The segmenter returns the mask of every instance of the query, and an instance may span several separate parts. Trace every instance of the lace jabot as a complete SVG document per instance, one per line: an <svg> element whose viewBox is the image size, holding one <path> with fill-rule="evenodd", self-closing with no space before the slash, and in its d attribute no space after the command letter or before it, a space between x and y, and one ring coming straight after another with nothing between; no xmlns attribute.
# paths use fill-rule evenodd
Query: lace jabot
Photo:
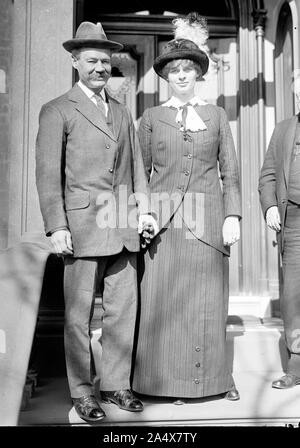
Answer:
<svg viewBox="0 0 300 448"><path fill-rule="evenodd" d="M176 123L180 124L180 130L185 131L198 132L196 131L208 129L205 124L194 108L194 106L199 105L207 105L208 103L202 100L200 97L196 96L186 103L182 103L180 100L173 96L161 106L174 108L178 110L176 117Z"/></svg>

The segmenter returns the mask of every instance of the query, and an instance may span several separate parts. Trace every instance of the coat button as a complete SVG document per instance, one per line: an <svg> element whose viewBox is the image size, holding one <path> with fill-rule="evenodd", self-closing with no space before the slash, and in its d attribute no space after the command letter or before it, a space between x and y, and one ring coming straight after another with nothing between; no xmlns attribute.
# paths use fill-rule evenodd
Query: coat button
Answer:
<svg viewBox="0 0 300 448"><path fill-rule="evenodd" d="M187 177L190 173L187 169L184 174L185 174Z"/></svg>
<svg viewBox="0 0 300 448"><path fill-rule="evenodd" d="M197 384L201 383L200 382L200 380L198 379L194 379L194 383Z"/></svg>
<svg viewBox="0 0 300 448"><path fill-rule="evenodd" d="M113 169L109 169L109 172L112 173L113 173Z"/></svg>
<svg viewBox="0 0 300 448"><path fill-rule="evenodd" d="M107 143L105 147L107 148L105 149L107 149L111 148L110 147L109 143L108 145Z"/></svg>
<svg viewBox="0 0 300 448"><path fill-rule="evenodd" d="M200 366L200 362L197 362L195 365L195 367L199 368Z"/></svg>
<svg viewBox="0 0 300 448"><path fill-rule="evenodd" d="M195 349L195 351L199 352L201 349L199 346L196 346Z"/></svg>
<svg viewBox="0 0 300 448"><path fill-rule="evenodd" d="M283 205L286 201L286 199L282 199L281 203L282 201Z"/></svg>
<svg viewBox="0 0 300 448"><path fill-rule="evenodd" d="M188 154L187 157L189 159L193 158L192 157L192 154Z"/></svg>

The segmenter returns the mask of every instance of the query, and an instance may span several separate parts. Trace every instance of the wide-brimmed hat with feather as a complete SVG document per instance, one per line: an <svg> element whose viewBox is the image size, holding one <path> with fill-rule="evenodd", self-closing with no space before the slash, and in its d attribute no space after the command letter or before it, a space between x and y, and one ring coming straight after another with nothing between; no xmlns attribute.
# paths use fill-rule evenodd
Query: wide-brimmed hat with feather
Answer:
<svg viewBox="0 0 300 448"><path fill-rule="evenodd" d="M167 63L175 59L189 59L194 61L199 64L203 75L207 72L209 65L209 59L207 54L208 48L206 43L208 38L208 31L206 19L194 12L189 14L184 18L177 18L173 20L174 30L174 39L170 41L163 47L162 54L157 57L154 62L153 67L158 75L164 78L163 69Z"/></svg>
<svg viewBox="0 0 300 448"><path fill-rule="evenodd" d="M120 43L108 40L102 26L100 22L96 24L87 21L81 23L77 29L76 34L74 38L66 41L62 44L67 51L72 52L72 50L87 47L103 49L108 49L118 51L122 49L123 45Z"/></svg>

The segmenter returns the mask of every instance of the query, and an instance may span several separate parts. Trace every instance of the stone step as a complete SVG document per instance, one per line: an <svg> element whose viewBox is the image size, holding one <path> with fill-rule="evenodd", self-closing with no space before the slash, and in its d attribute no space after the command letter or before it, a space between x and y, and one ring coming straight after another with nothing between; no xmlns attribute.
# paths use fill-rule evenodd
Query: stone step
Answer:
<svg viewBox="0 0 300 448"><path fill-rule="evenodd" d="M112 404L101 404L106 413L106 418L100 422L98 426L123 426L127 427L142 426L179 426L183 425L194 426L281 426L291 425L298 426L300 419L299 407L300 399L300 386L287 390L280 390L271 388L271 381L282 372L269 373L256 371L258 372L237 372L235 376L236 385L239 390L241 399L235 402L231 402L219 396L207 397L203 399L191 399L181 406L173 404L174 400L165 398L156 398L148 397L144 399L144 411L140 413L133 413L124 411ZM58 425L89 426L84 421L80 419L71 404L67 382L66 378L48 378L41 381L34 396L30 401L27 410L20 413L19 426L36 425Z"/></svg>
<svg viewBox="0 0 300 448"><path fill-rule="evenodd" d="M235 321L231 315L228 322L227 329L227 356L228 362L234 372L260 371L265 372L273 372L285 370L287 362L287 353L284 341L284 335L282 321L276 318L268 319L251 318L251 316L238 317Z"/></svg>
<svg viewBox="0 0 300 448"><path fill-rule="evenodd" d="M299 409L300 399L300 386L287 390L279 390L271 387L271 382L283 374L286 357L283 342L283 328L281 319L261 319L250 316L230 316L227 328L227 345L228 361L233 368L233 373L236 385L239 390L241 398L238 402L230 402L219 396L188 400L181 406L174 405L172 399L148 397L144 398L145 410L141 413L130 413L119 409L114 405L102 404L107 416L99 425L134 426L178 426L182 425L197 426L298 426L300 419ZM29 403L26 411L20 413L19 425L72 425L79 426L88 424L79 418L71 404L68 386L66 378L49 378L41 381ZM92 345L97 367L101 361L101 329L93 330Z"/></svg>

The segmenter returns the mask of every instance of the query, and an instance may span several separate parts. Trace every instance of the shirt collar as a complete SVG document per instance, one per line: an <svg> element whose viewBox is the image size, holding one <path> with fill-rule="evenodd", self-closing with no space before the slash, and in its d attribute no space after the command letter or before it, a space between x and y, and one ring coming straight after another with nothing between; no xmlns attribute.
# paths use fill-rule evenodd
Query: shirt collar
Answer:
<svg viewBox="0 0 300 448"><path fill-rule="evenodd" d="M79 84L78 85L88 97L90 99L92 99L94 97L95 93L85 85L83 84L81 80L79 80L77 84ZM103 101L106 102L106 96L105 91L103 88L99 93L99 94L102 98Z"/></svg>
<svg viewBox="0 0 300 448"><path fill-rule="evenodd" d="M187 103L185 103L173 96L168 100L168 101L162 104L162 106L179 108L180 107ZM198 95L195 95L192 99L188 101L192 106L199 105L205 105L209 104L207 102L202 100Z"/></svg>

